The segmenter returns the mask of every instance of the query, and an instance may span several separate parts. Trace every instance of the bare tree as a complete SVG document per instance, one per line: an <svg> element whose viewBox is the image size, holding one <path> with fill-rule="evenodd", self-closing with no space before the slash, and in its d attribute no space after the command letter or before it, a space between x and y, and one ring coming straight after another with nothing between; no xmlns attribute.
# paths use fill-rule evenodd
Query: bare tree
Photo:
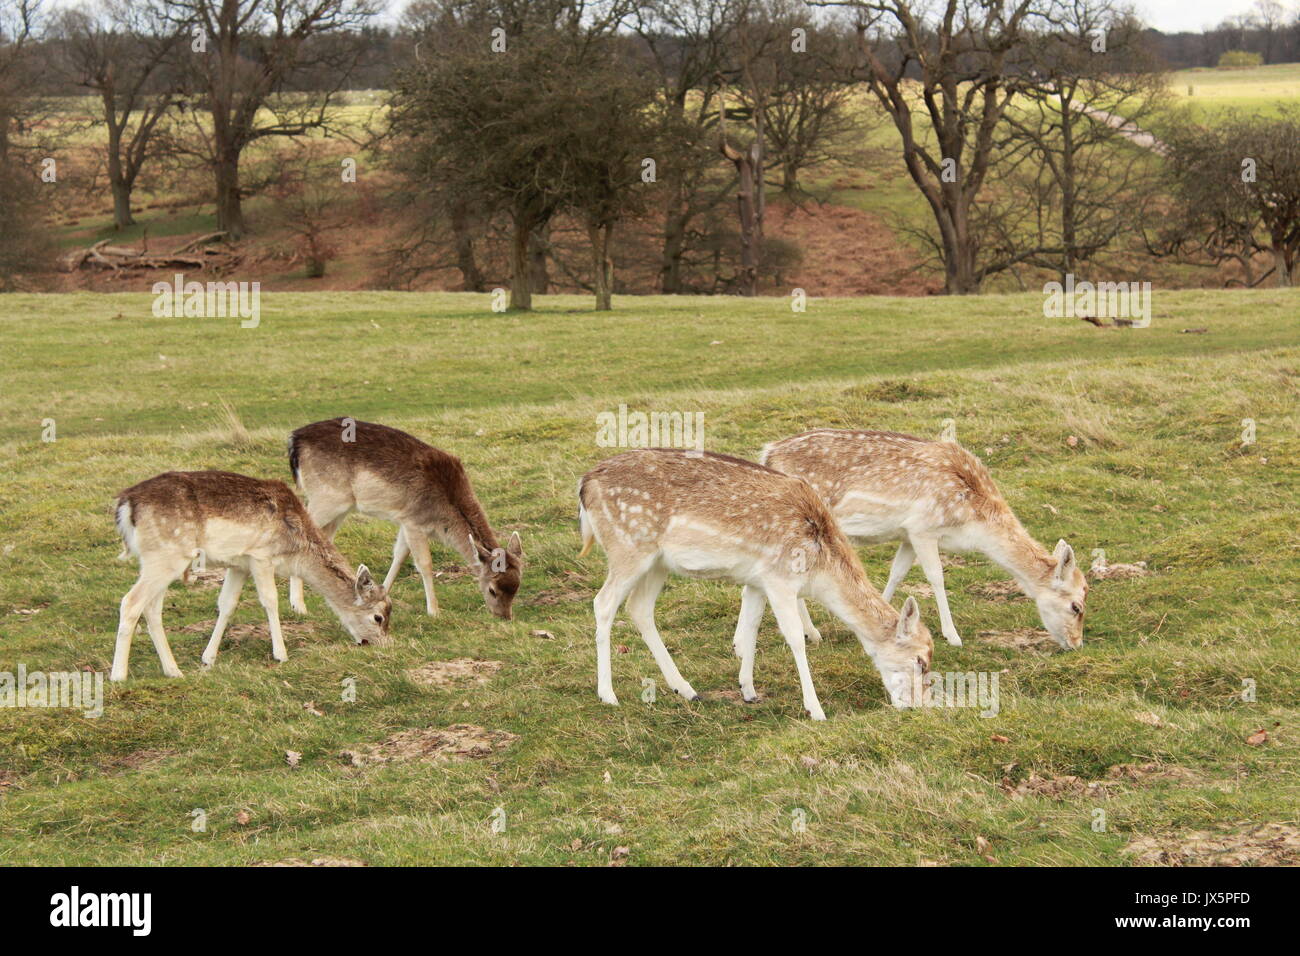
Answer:
<svg viewBox="0 0 1300 956"><path fill-rule="evenodd" d="M858 15L859 46L866 61L868 88L886 111L899 134L906 169L930 208L938 231L937 244L942 257L948 294L975 294L986 276L1007 269L1035 253L1033 249L1003 250L983 260L981 241L974 229L973 207L983 188L997 142L999 125L1022 84L1010 67L1010 56L1034 24L1046 24L1051 0L995 0L974 4L959 0L939 0L933 4L911 0L814 0L815 5L851 7Z"/></svg>
<svg viewBox="0 0 1300 956"><path fill-rule="evenodd" d="M1300 265L1300 110L1288 106L1277 116L1230 113L1207 125L1176 124L1168 135L1170 189L1177 203L1174 214L1160 220L1152 246L1157 253L1205 256L1215 263L1232 259L1242 264L1251 285L1273 274L1279 287L1294 285ZM1270 258L1273 266L1256 280L1250 260L1260 252Z"/></svg>
<svg viewBox="0 0 1300 956"><path fill-rule="evenodd" d="M242 154L250 144L268 137L295 137L326 124L335 95L346 83L362 52L362 38L350 34L373 18L379 10L378 0L168 0L169 17L190 36L187 85L200 95L187 114L191 119L187 150L211 167L215 179L217 226L234 238L245 233L240 168ZM317 81L311 91L294 90L295 79L309 75Z"/></svg>
<svg viewBox="0 0 1300 956"><path fill-rule="evenodd" d="M712 231L701 227L730 195L730 182L718 182L716 151L716 96L724 71L733 64L738 19L750 0L650 0L637 6L631 25L647 52L660 88L670 130L656 155L658 180L664 185L662 240L658 272L660 292L673 295L687 291L687 260L692 248Z"/></svg>
<svg viewBox="0 0 1300 956"><path fill-rule="evenodd" d="M41 0L0 0L0 293L18 288L25 274L44 270L53 247L42 220L41 190L54 188L40 179L41 160L52 158L52 140L48 133L50 108L46 98L41 96L42 62L39 47L47 22Z"/></svg>
<svg viewBox="0 0 1300 956"><path fill-rule="evenodd" d="M143 166L158 153L159 138L154 136L173 101L173 87L168 84L164 68L181 43L181 32L167 20L161 4L138 4L128 0L98 0L66 12L60 25L68 71L76 83L93 91L99 97L105 132L104 151L109 184L113 197L115 226L120 229L132 224L131 195Z"/></svg>
<svg viewBox="0 0 1300 956"><path fill-rule="evenodd" d="M1106 0L1070 0L1060 6L1056 29L1029 36L1021 49L1022 96L1003 118L1009 132L1000 143L991 167L990 181L998 186L999 198L976 206L980 233L992 239L991 245L1004 250L1029 250L1024 262L1066 275L1114 244L1123 235L1137 235L1144 198L1154 187L1163 144L1147 129L1167 105L1167 77L1156 69L1145 39L1145 28L1126 9Z"/></svg>

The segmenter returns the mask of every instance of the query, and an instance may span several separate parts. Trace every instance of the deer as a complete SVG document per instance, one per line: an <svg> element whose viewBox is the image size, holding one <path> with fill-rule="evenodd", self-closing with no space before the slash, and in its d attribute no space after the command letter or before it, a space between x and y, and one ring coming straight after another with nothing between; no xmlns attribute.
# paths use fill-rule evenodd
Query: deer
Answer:
<svg viewBox="0 0 1300 956"><path fill-rule="evenodd" d="M939 549L981 552L1010 573L1022 591L1035 602L1043 625L1057 644L1068 651L1081 647L1088 583L1069 544L1062 538L1051 552L1033 538L1010 509L982 461L952 440L929 440L897 432L818 429L766 444L759 461L777 470L806 479L826 501L843 531L856 545L901 539L882 597L888 602L914 563L919 563L934 593L943 635L950 645L962 645L947 598ZM803 604L800 611L813 644L821 639Z"/></svg>
<svg viewBox="0 0 1300 956"><path fill-rule="evenodd" d="M879 672L894 707L918 704L919 675L929 671L934 644L912 598L897 612L871 586L860 561L828 509L807 482L750 461L714 453L665 449L642 449L619 454L598 464L581 479L578 489L582 557L598 542L607 555L608 574L594 601L598 698L610 706L618 703L612 683L610 636L615 614L623 603L670 688L689 701L699 697L679 672L656 627L653 607L669 575L729 579L743 585L740 615L732 646L741 663L739 681L744 701L758 700L752 679L757 632L766 602L770 604L797 666L804 710L815 721L826 719L811 678L797 602L802 595L812 597L829 608L854 631Z"/></svg>
<svg viewBox="0 0 1300 956"><path fill-rule="evenodd" d="M461 556L470 566L489 612L510 621L513 601L521 583L524 555L519 534L513 532L505 548L501 548L459 459L398 429L348 418L338 418L305 425L291 433L288 443L289 466L297 486L308 496L308 511L331 541L345 518L353 511L398 524L392 563L382 586L390 591L408 554L423 581L427 614L435 618L440 610L434 590L430 539L436 540ZM301 580L290 578L290 604L297 613L306 614Z"/></svg>
<svg viewBox="0 0 1300 956"><path fill-rule="evenodd" d="M275 575L292 573L306 580L326 601L357 644L388 645L391 602L363 564L353 572L343 556L311 519L303 504L285 483L221 471L165 472L130 487L117 496L114 510L116 524L125 546L120 558L136 557L140 568L139 578L122 600L110 681L126 680L133 636L142 613L166 677L182 678L162 625L163 599L172 581L187 575L194 562L227 568L218 600L218 617L201 662L206 669L214 665L225 629L247 578L251 575L269 624L273 658L280 663L288 660L279 618Z"/></svg>

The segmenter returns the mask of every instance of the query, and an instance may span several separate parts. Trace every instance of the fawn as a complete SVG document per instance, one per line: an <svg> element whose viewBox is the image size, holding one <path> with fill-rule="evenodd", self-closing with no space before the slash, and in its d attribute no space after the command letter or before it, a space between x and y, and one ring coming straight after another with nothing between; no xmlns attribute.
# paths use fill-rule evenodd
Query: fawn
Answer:
<svg viewBox="0 0 1300 956"><path fill-rule="evenodd" d="M459 459L394 428L340 417L303 426L292 433L288 443L290 468L298 487L308 495L308 511L330 540L351 511L397 523L399 529L393 550L393 561L383 586L390 590L406 557L410 555L423 581L428 615L437 616L439 606L434 592L430 537L459 553L470 565L489 611L506 620L512 619L512 603L520 584L524 558L520 536L513 532L506 548L501 549ZM306 613L301 580L290 580L290 604L297 613Z"/></svg>
<svg viewBox="0 0 1300 956"><path fill-rule="evenodd" d="M353 573L340 553L311 520L305 507L286 484L220 471L166 472L126 489L116 498L115 521L126 546L121 556L134 555L140 564L140 578L123 598L110 680L126 680L131 642L142 613L166 677L182 677L162 627L162 605L168 585L188 572L193 560L228 568L218 600L218 619L201 660L206 667L214 664L220 641L246 578L251 574L268 619L274 660L285 661L287 656L280 625L275 573L299 575L321 594L357 643L387 644L391 603L363 564Z"/></svg>
<svg viewBox="0 0 1300 956"><path fill-rule="evenodd" d="M595 600L598 696L604 703L617 704L611 676L610 632L617 609L623 602L672 690L692 701L698 696L677 669L656 628L653 608L668 575L729 579L743 584L742 607L732 646L741 659L740 684L744 700L754 702L753 669L756 636L765 601L770 603L798 668L805 711L815 720L825 719L810 676L797 600L805 594L826 605L856 633L866 653L874 660L894 706L913 705L918 673L928 671L934 646L913 599L898 613L871 587L859 559L826 506L806 482L749 461L719 454L662 449L630 451L603 461L585 475L579 485L579 519L584 555L597 540L608 555L608 575Z"/></svg>
<svg viewBox="0 0 1300 956"><path fill-rule="evenodd" d="M844 532L858 544L902 538L882 597L888 602L914 562L919 562L933 591L945 639L952 645L962 644L947 602L939 549L981 552L1011 573L1024 593L1035 601L1043 624L1056 642L1067 650L1082 645L1087 582L1070 545L1061 539L1051 553L1030 536L1003 499L985 465L955 442L928 440L894 432L823 430L811 431L765 445L760 460L774 469L806 479L825 499ZM801 610L810 639L821 640L804 606Z"/></svg>

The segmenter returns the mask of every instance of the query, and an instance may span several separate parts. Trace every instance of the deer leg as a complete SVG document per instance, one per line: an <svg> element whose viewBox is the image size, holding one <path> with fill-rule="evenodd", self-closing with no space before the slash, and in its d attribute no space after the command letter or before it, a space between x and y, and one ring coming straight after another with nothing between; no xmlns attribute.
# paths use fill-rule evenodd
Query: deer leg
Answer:
<svg viewBox="0 0 1300 956"><path fill-rule="evenodd" d="M942 566L937 541L932 538L912 539L912 547L933 591L940 618L942 633L950 645L961 646L962 641L953 622L946 595Z"/></svg>
<svg viewBox="0 0 1300 956"><path fill-rule="evenodd" d="M244 568L231 567L227 569L221 592L218 598L218 615L211 638L202 655L202 665L206 668L214 665L219 649L220 643L230 617L237 605L240 593L249 573Z"/></svg>
<svg viewBox="0 0 1300 956"><path fill-rule="evenodd" d="M403 563L410 554L410 549L407 543L403 529L400 526L394 543L392 564L384 581L383 587L386 592L391 592L392 586L396 579Z"/></svg>
<svg viewBox="0 0 1300 956"><path fill-rule="evenodd" d="M140 617L163 595L171 583L190 562L187 557L180 569L171 574L166 568L142 562L140 577L124 597L120 606L120 615L113 662L110 674L110 681L122 681L126 679L129 667L129 657L132 639ZM170 664L173 673L168 673L168 661L163 659L163 669L167 676L181 676L173 658ZM170 659L170 650L166 656Z"/></svg>
<svg viewBox="0 0 1300 956"><path fill-rule="evenodd" d="M766 607L766 597L760 588L747 584L742 591L741 605L733 645L741 661L739 680L743 699L747 702L755 702L758 696L753 685L753 670L758 630Z"/></svg>
<svg viewBox="0 0 1300 956"><path fill-rule="evenodd" d="M325 535L328 540L332 542L340 525L352 509L352 502L328 501L318 496L311 500L308 506L309 515ZM307 615L305 600L303 581L301 577L289 576L289 602L292 610L299 615Z"/></svg>
<svg viewBox="0 0 1300 956"><path fill-rule="evenodd" d="M427 614L432 617L437 616L440 611L433 584L433 571L429 540L423 532L412 526L407 525L402 527L402 536L409 548L412 559L422 579L425 593Z"/></svg>
<svg viewBox="0 0 1300 956"><path fill-rule="evenodd" d="M668 575L667 567L658 561L643 575L628 595L626 607L629 617L640 632L644 641L654 657L669 688L688 700L698 700L698 695L679 672L657 629L654 618L654 606Z"/></svg>
<svg viewBox="0 0 1300 956"><path fill-rule="evenodd" d="M825 720L825 715L818 700L811 678L806 655L805 640L797 606L797 595L789 591L768 589L767 596L777 620L778 625L793 654L800 679L804 708L813 720Z"/></svg>
<svg viewBox="0 0 1300 956"><path fill-rule="evenodd" d="M162 622L162 609L165 596L165 589L146 607L144 615L149 633L160 660L164 676L172 678L181 678L183 674L176 662L168 642Z"/></svg>
<svg viewBox="0 0 1300 956"><path fill-rule="evenodd" d="M276 661L283 662L287 660L287 651L284 643L278 611L278 597L275 582L273 565L269 562L257 560L253 563L252 574L259 599L267 615L272 647L272 656Z"/></svg>
<svg viewBox="0 0 1300 956"><path fill-rule="evenodd" d="M882 598L888 603L916 559L916 553L912 544L905 538L900 544L892 563L888 582L882 594Z"/></svg>
<svg viewBox="0 0 1300 956"><path fill-rule="evenodd" d="M598 697L605 703L617 706L618 702L612 686L612 669L610 651L610 635L617 610L641 575L634 573L619 573L611 562L607 577L593 603L596 626L596 636Z"/></svg>
<svg viewBox="0 0 1300 956"><path fill-rule="evenodd" d="M798 601L798 607L805 636L808 641L813 644L820 644L822 639L821 634L812 621L808 611L807 605L805 600L801 598Z"/></svg>

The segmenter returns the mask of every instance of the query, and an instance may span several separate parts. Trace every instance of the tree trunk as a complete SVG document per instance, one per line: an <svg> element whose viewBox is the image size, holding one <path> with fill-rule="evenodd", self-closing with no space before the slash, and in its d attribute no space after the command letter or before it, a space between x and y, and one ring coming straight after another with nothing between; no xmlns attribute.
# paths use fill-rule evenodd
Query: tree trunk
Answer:
<svg viewBox="0 0 1300 956"><path fill-rule="evenodd" d="M682 274L682 260L685 249L685 235L690 216L683 197L681 185L679 181L674 187L674 191L665 214L660 271L660 291L664 294L679 294L683 291Z"/></svg>
<svg viewBox="0 0 1300 956"><path fill-rule="evenodd" d="M588 224L588 233L593 259L593 284L596 300L596 311L611 311L612 306L613 264L609 257L610 239L613 227L608 225L603 227L598 224Z"/></svg>
<svg viewBox="0 0 1300 956"><path fill-rule="evenodd" d="M452 224L458 268L462 274L462 287L464 291L475 292L484 292L485 280L477 265L474 249L473 238L469 225L469 219L467 205L461 201L453 205L451 212Z"/></svg>
<svg viewBox="0 0 1300 956"><path fill-rule="evenodd" d="M545 294L549 286L549 273L547 261L547 251L549 244L549 222L538 225L529 235L529 265L531 291L536 294Z"/></svg>
<svg viewBox="0 0 1300 956"><path fill-rule="evenodd" d="M1290 266L1285 248L1279 244L1274 249L1275 270L1277 274L1279 287L1287 288L1291 286L1292 280Z"/></svg>
<svg viewBox="0 0 1300 956"><path fill-rule="evenodd" d="M135 223L130 210L131 186L123 170L121 159L121 127L114 122L114 116L110 110L106 110L108 117L107 129L108 133L107 154L107 172L114 204L114 223L116 229L120 230Z"/></svg>
<svg viewBox="0 0 1300 956"><path fill-rule="evenodd" d="M242 209L239 182L239 155L237 151L226 151L219 155L215 164L217 228L228 233L231 238L240 238L246 230Z"/></svg>
<svg viewBox="0 0 1300 956"><path fill-rule="evenodd" d="M740 179L737 197L740 222L741 252L740 293L745 296L755 296L757 289L757 260L755 252L755 204L754 199L755 179L753 166L747 155L736 163Z"/></svg>
<svg viewBox="0 0 1300 956"><path fill-rule="evenodd" d="M510 309L522 311L531 310L531 283L529 253L530 240L532 235L532 227L531 222L515 216L511 247L511 276Z"/></svg>

